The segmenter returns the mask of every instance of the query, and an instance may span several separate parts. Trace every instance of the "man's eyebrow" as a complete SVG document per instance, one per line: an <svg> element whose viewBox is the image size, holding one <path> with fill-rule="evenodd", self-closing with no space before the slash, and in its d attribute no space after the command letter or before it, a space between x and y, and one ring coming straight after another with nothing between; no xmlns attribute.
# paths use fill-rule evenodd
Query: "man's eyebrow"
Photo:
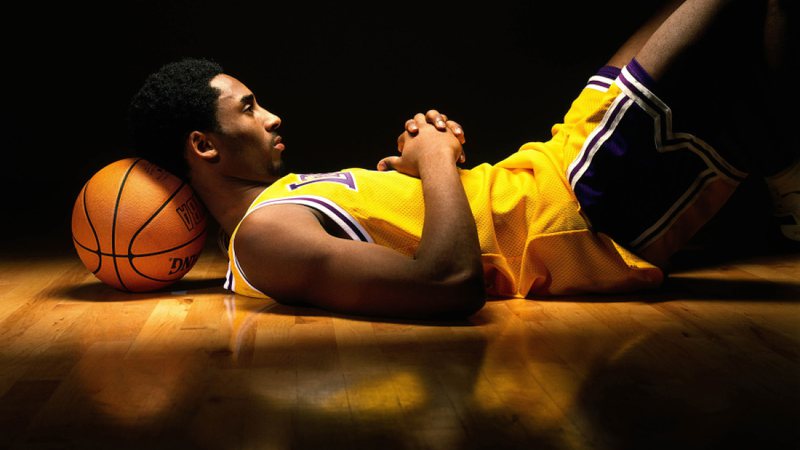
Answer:
<svg viewBox="0 0 800 450"><path fill-rule="evenodd" d="M254 101L254 94L251 93L242 97L241 96L240 103L245 104L252 104Z"/></svg>

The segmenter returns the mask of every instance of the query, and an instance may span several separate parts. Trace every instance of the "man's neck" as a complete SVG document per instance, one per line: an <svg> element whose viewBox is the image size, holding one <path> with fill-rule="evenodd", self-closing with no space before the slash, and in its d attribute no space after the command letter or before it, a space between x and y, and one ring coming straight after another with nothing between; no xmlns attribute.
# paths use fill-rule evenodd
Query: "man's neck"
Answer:
<svg viewBox="0 0 800 450"><path fill-rule="evenodd" d="M226 178L206 178L192 181L192 186L196 193L203 201L209 212L216 220L225 232L230 236L243 217L254 200L264 189L268 187L270 183L258 183Z"/></svg>

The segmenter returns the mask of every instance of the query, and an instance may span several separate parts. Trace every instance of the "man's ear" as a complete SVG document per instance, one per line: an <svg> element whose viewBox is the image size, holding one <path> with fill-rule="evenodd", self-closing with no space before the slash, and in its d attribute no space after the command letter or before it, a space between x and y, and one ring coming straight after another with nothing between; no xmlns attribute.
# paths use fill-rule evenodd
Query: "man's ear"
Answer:
<svg viewBox="0 0 800 450"><path fill-rule="evenodd" d="M192 131L187 139L187 146L190 153L197 157L210 162L216 160L219 156L218 151L207 134L199 131Z"/></svg>

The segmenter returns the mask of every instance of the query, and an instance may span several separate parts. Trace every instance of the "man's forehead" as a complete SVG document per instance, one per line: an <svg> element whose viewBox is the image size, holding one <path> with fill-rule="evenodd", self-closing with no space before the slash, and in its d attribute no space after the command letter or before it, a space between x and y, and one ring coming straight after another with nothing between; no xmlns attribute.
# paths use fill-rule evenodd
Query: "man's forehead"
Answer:
<svg viewBox="0 0 800 450"><path fill-rule="evenodd" d="M219 100L227 99L239 102L238 101L243 97L251 94L250 90L242 83L233 77L225 74L219 74L211 80L210 85L220 91Z"/></svg>

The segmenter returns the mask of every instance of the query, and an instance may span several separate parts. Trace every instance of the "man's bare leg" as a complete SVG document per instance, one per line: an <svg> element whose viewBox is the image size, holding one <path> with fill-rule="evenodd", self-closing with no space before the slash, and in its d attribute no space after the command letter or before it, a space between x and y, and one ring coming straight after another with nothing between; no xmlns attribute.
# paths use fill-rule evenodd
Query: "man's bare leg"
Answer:
<svg viewBox="0 0 800 450"><path fill-rule="evenodd" d="M717 16L719 12L729 1L725 0L687 0L680 5L653 33L634 57L653 79L659 80L672 65L689 47L698 42Z"/></svg>
<svg viewBox="0 0 800 450"><path fill-rule="evenodd" d="M622 68L640 51L642 47L652 35L671 14L682 4L684 0L670 0L653 16L634 33L617 51L608 61L606 65Z"/></svg>

